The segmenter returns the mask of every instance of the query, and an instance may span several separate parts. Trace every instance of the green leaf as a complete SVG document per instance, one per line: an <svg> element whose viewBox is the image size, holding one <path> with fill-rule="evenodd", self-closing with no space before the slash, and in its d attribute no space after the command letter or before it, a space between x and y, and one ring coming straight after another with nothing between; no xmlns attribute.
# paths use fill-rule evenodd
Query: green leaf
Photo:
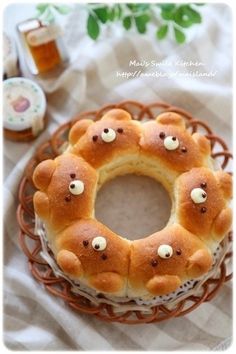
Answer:
<svg viewBox="0 0 236 354"><path fill-rule="evenodd" d="M172 12L176 7L176 5L174 4L170 4L170 3L168 4L157 4L157 6L158 6L164 11L168 12Z"/></svg>
<svg viewBox="0 0 236 354"><path fill-rule="evenodd" d="M161 17L165 20L170 21L168 20L173 20L174 16L174 12L167 12L162 10L161 15Z"/></svg>
<svg viewBox="0 0 236 354"><path fill-rule="evenodd" d="M113 6L112 9L111 7L109 11L108 9L108 18L110 21L114 21L115 17L115 9Z"/></svg>
<svg viewBox="0 0 236 354"><path fill-rule="evenodd" d="M130 29L132 24L132 20L131 16L128 16L124 17L123 21L123 25L126 30L129 30Z"/></svg>
<svg viewBox="0 0 236 354"><path fill-rule="evenodd" d="M116 9L115 16L118 20L119 19L122 17L122 11L123 13L122 8L118 3L115 8Z"/></svg>
<svg viewBox="0 0 236 354"><path fill-rule="evenodd" d="M62 6L54 6L55 8L60 14L65 15L71 12L71 8L69 6L65 5L60 5Z"/></svg>
<svg viewBox="0 0 236 354"><path fill-rule="evenodd" d="M147 14L143 14L135 17L135 22L137 29L139 33L145 33L147 28L146 29L147 25L147 24L150 20L150 16Z"/></svg>
<svg viewBox="0 0 236 354"><path fill-rule="evenodd" d="M186 38L185 34L180 30L176 27L174 27L175 38L178 43L180 43L180 44L185 42Z"/></svg>
<svg viewBox="0 0 236 354"><path fill-rule="evenodd" d="M135 11L141 11L139 12L145 11L149 9L151 5L150 4L146 4L138 3L137 5L136 3L136 7Z"/></svg>
<svg viewBox="0 0 236 354"><path fill-rule="evenodd" d="M45 23L49 24L54 22L55 18L55 17L52 11L50 5L42 15L41 17L40 17L43 23Z"/></svg>
<svg viewBox="0 0 236 354"><path fill-rule="evenodd" d="M184 12L192 21L192 22L197 24L202 22L202 19L200 13L193 9L188 5L184 10Z"/></svg>
<svg viewBox="0 0 236 354"><path fill-rule="evenodd" d="M90 37L94 40L96 40L98 38L100 31L100 29L96 19L94 15L90 14L87 21L87 31Z"/></svg>
<svg viewBox="0 0 236 354"><path fill-rule="evenodd" d="M101 7L93 9L93 10L97 16L99 20L103 23L106 23L108 20L108 11L106 6L102 7Z"/></svg>
<svg viewBox="0 0 236 354"><path fill-rule="evenodd" d="M193 23L193 21L189 14L189 12L186 12L186 5L182 5L176 10L174 14L174 18L173 18L176 23L180 26L184 28L186 28L190 27Z"/></svg>
<svg viewBox="0 0 236 354"><path fill-rule="evenodd" d="M46 9L51 5L47 3L40 3L42 4L38 4L36 7L36 8L41 14L46 11Z"/></svg>
<svg viewBox="0 0 236 354"><path fill-rule="evenodd" d="M168 25L163 25L157 30L156 35L159 40L160 40L165 38L168 32Z"/></svg>
<svg viewBox="0 0 236 354"><path fill-rule="evenodd" d="M137 4L126 4L126 5L131 11L135 12L137 9Z"/></svg>
<svg viewBox="0 0 236 354"><path fill-rule="evenodd" d="M166 20L173 20L175 11L176 11L176 7L178 7L174 4L162 4L158 6L161 8L161 17Z"/></svg>

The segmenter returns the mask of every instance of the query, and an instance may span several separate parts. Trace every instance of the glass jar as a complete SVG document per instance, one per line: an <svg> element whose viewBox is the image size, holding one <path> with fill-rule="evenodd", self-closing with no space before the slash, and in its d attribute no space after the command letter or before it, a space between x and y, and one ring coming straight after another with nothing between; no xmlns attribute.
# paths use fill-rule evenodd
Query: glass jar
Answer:
<svg viewBox="0 0 236 354"><path fill-rule="evenodd" d="M25 78L18 77L8 79L3 82L3 120L4 136L10 140L19 141L29 141L34 139L42 132L45 127L46 102L46 98L44 93L40 86L33 81Z"/></svg>
<svg viewBox="0 0 236 354"><path fill-rule="evenodd" d="M19 35L26 59L27 64L32 74L36 75L41 74L48 72L52 70L56 67L61 66L68 60L68 57L62 39L62 30L59 25L54 23L50 24L44 24L38 19L29 19L17 25Z"/></svg>

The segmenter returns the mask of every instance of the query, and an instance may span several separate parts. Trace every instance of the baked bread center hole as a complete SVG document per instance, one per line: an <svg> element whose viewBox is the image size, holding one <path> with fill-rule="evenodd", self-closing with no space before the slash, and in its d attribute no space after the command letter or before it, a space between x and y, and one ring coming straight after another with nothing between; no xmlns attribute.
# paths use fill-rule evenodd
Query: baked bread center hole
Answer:
<svg viewBox="0 0 236 354"><path fill-rule="evenodd" d="M171 201L168 193L162 185L153 179L145 176L127 175L123 175L115 178L102 186L97 195L95 206L95 215L97 219L116 233L131 240L139 239L151 235L151 234L164 228L170 218L171 208Z"/></svg>

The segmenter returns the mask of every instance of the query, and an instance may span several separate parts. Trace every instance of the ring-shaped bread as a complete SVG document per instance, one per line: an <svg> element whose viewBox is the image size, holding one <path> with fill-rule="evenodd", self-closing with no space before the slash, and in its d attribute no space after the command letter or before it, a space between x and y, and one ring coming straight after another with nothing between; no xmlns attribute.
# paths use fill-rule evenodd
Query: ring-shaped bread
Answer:
<svg viewBox="0 0 236 354"><path fill-rule="evenodd" d="M209 140L198 133L190 134L186 128L184 117L172 112L163 113L154 120L143 122L135 121L128 112L120 109L113 109L108 112L97 122L87 119L79 120L73 126L69 135L69 146L65 152L53 160L42 161L36 168L33 177L35 186L39 189L34 196L35 212L45 225L48 241L57 262L64 273L74 280L101 293L133 298L139 297L148 298L154 295L164 295L176 290L185 280L199 278L211 269L213 260L212 254L230 229L232 221L232 214L229 204L232 194L232 177L227 173L214 168ZM162 183L168 191L172 201L172 209L169 221L164 229L140 240L131 241L113 232L94 218L94 206L97 191L105 182L119 175L124 175L129 173L147 175Z"/></svg>

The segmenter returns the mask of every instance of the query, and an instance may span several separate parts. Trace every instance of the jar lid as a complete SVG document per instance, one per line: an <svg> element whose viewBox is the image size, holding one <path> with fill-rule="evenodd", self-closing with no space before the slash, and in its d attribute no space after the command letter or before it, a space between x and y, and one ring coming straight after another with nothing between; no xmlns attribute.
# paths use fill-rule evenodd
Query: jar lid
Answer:
<svg viewBox="0 0 236 354"><path fill-rule="evenodd" d="M33 135L37 136L43 128L44 124L43 120L45 115L46 109L46 100L45 95L43 91L38 84L28 79L18 77L14 78L8 79L3 82L3 124L4 128L14 131L22 131L26 129L32 128Z"/></svg>

